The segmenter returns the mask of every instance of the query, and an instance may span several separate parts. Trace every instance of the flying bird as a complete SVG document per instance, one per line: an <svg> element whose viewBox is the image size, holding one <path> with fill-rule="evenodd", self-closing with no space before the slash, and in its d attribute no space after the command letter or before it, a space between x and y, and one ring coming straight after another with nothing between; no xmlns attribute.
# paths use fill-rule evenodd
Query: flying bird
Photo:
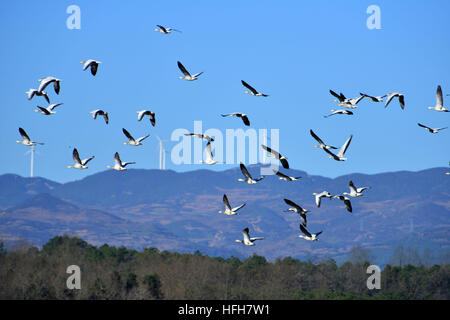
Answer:
<svg viewBox="0 0 450 320"><path fill-rule="evenodd" d="M161 25L157 25L158 28L154 29L154 31L157 31L164 34L169 34L173 31L180 32L181 34L181 31L173 28L166 28Z"/></svg>
<svg viewBox="0 0 450 320"><path fill-rule="evenodd" d="M405 102L404 95L397 92L393 92L395 93L390 93L386 95L387 97L387 99L385 104L385 108L387 108L387 107L392 100L393 98L397 97L399 101L400 105L400 106L403 110L405 107Z"/></svg>
<svg viewBox="0 0 450 320"><path fill-rule="evenodd" d="M291 207L286 211L289 212L294 212L299 214L301 219L302 225L306 227L307 226L307 222L306 213L310 211L303 208L292 201L288 199L284 199L285 203Z"/></svg>
<svg viewBox="0 0 450 320"><path fill-rule="evenodd" d="M205 163L209 165L213 165L221 162L216 161L213 156L212 151L211 142L208 141L208 142L205 149L206 154L206 158L203 162L203 160L200 161L200 163Z"/></svg>
<svg viewBox="0 0 450 320"><path fill-rule="evenodd" d="M80 63L84 64L83 67L83 71L84 71L88 68L90 68L91 73L94 77L96 74L98 69L98 65L102 62L91 59L87 59L89 60L81 61Z"/></svg>
<svg viewBox="0 0 450 320"><path fill-rule="evenodd" d="M228 114L221 114L222 117L226 117L233 116L241 118L243 122L246 126L250 126L250 122L246 114L240 113L232 113Z"/></svg>
<svg viewBox="0 0 450 320"><path fill-rule="evenodd" d="M103 116L104 119L107 125L109 122L109 117L108 113L102 110L98 109L97 109L90 112L93 116L94 120L95 118L96 120L97 116Z"/></svg>
<svg viewBox="0 0 450 320"><path fill-rule="evenodd" d="M309 241L318 241L318 239L317 237L323 232L321 231L317 233L313 234L311 234L301 223L300 225L300 229L304 235L299 235L298 237L302 238Z"/></svg>
<svg viewBox="0 0 450 320"><path fill-rule="evenodd" d="M204 139L210 142L214 141L214 139L209 136L204 134L188 133L183 135L188 136L193 136L197 137L201 139Z"/></svg>
<svg viewBox="0 0 450 320"><path fill-rule="evenodd" d="M353 197L358 197L363 196L363 191L364 191L370 188L371 187L364 187L356 188L353 182L354 181L349 181L349 184L348 184L350 191L350 193L344 192L343 195L347 195Z"/></svg>
<svg viewBox="0 0 450 320"><path fill-rule="evenodd" d="M374 102L383 102L383 98L384 98L388 95L378 96L376 97L372 96L362 93L359 94L367 98L369 98Z"/></svg>
<svg viewBox="0 0 450 320"><path fill-rule="evenodd" d="M347 211L352 212L352 206L349 198L345 196L341 195L336 195L332 197L335 198L336 198L344 202L344 203L346 207Z"/></svg>
<svg viewBox="0 0 450 320"><path fill-rule="evenodd" d="M183 79L189 81L197 80L198 78L203 72L198 73L193 75L191 75L181 63L180 61L177 61L178 66L181 71L184 75L184 77L182 76L179 77L179 79Z"/></svg>
<svg viewBox="0 0 450 320"><path fill-rule="evenodd" d="M235 242L238 242L248 246L254 246L255 244L254 242L257 240L262 240L265 238L261 237L255 237L251 238L249 235L249 229L247 226L242 232L243 236L243 240L235 240Z"/></svg>
<svg viewBox="0 0 450 320"><path fill-rule="evenodd" d="M275 150L271 149L272 148L265 146L263 143L261 146L265 151L269 152L268 156L271 157L275 158L273 159L278 159L281 163L284 169L289 169L289 164L286 157L281 155L280 153Z"/></svg>
<svg viewBox="0 0 450 320"><path fill-rule="evenodd" d="M19 128L19 132L23 139L22 141L18 140L15 141L18 143L20 143L26 146L33 146L37 144L42 145L44 145L44 143L31 141L31 140L23 128Z"/></svg>
<svg viewBox="0 0 450 320"><path fill-rule="evenodd" d="M257 179L253 179L252 177L249 173L247 169L243 163L241 162L240 164L240 168L243 175L244 175L245 179L243 179L239 178L238 181L243 182L245 182L249 184L255 184L257 183L265 177L263 176L261 176L261 177Z"/></svg>
<svg viewBox="0 0 450 320"><path fill-rule="evenodd" d="M105 167L110 168L118 171L122 171L127 170L126 167L127 165L131 164L135 164L135 162L122 162L121 160L118 152L116 152L114 156L114 166L107 166Z"/></svg>
<svg viewBox="0 0 450 320"><path fill-rule="evenodd" d="M88 162L95 158L95 156L92 156L86 159L82 160L81 160L77 149L75 147L73 150L73 155L74 165L72 166L67 166L67 168L71 168L78 169L82 170L83 169L87 169L88 167L86 165Z"/></svg>
<svg viewBox="0 0 450 320"><path fill-rule="evenodd" d="M50 100L46 92L42 91L43 92L40 92L36 89L29 89L29 91L25 92L28 96L28 100L31 100L35 95L38 96L43 96L47 102L48 103L50 103Z"/></svg>
<svg viewBox="0 0 450 320"><path fill-rule="evenodd" d="M353 115L353 112L352 111L340 109L338 110L331 109L330 111L333 113L330 114L323 117L327 118L334 115L338 114Z"/></svg>
<svg viewBox="0 0 450 320"><path fill-rule="evenodd" d="M431 128L420 123L418 123L418 127L419 126L424 128L431 133L436 134L441 130L447 129L449 127L437 128Z"/></svg>
<svg viewBox="0 0 450 320"><path fill-rule="evenodd" d="M37 80L40 82L40 85L38 89L38 92L42 93L47 86L52 83L53 83L54 89L57 95L60 91L60 82L61 80L51 76L47 76L49 77L42 78Z"/></svg>
<svg viewBox="0 0 450 320"><path fill-rule="evenodd" d="M359 97L350 99L346 98L344 94L342 93L339 95L332 90L330 90L328 91L339 100L333 100L339 104L337 105L352 109L357 108L357 105L365 96L361 94Z"/></svg>
<svg viewBox="0 0 450 320"><path fill-rule="evenodd" d="M350 135L350 136L346 141L339 151L336 155L327 149L322 149L330 155L329 158L332 158L337 161L344 161L348 159L344 157L344 155L348 148L352 139L353 135Z"/></svg>
<svg viewBox="0 0 450 320"><path fill-rule="evenodd" d="M300 177L294 177L288 176L278 171L273 169L274 174L275 174L280 177L279 178L280 180L289 181L296 181L302 177L298 176Z"/></svg>
<svg viewBox="0 0 450 320"><path fill-rule="evenodd" d="M151 123L154 128L155 124L155 120L156 121L155 117L155 113L151 111L147 110L143 110L135 112L138 113L138 121L140 121L142 120L144 116L148 116Z"/></svg>
<svg viewBox="0 0 450 320"><path fill-rule="evenodd" d="M449 112L449 110L444 107L443 103L443 99L442 90L440 85L438 85L436 93L436 105L433 107L428 107L428 109L435 110L441 112Z"/></svg>
<svg viewBox="0 0 450 320"><path fill-rule="evenodd" d="M132 135L124 128L122 130L124 134L129 140L128 142L124 142L123 144L127 144L133 146L138 146L142 145L142 141L149 137L150 135L148 134L144 136L137 139L134 139Z"/></svg>
<svg viewBox="0 0 450 320"><path fill-rule="evenodd" d="M218 211L218 213L222 213L228 215L236 215L238 210L239 210L246 205L245 203L237 207L233 208L231 208L228 198L225 193L223 196L223 202L225 207L225 211Z"/></svg>
<svg viewBox="0 0 450 320"><path fill-rule="evenodd" d="M331 199L332 197L332 196L329 192L325 191L324 191L320 193L313 193L313 194L315 197L315 202L318 208L319 207L321 206L321 199L325 197Z"/></svg>
<svg viewBox="0 0 450 320"><path fill-rule="evenodd" d="M38 109L33 110L35 111L45 115L51 115L57 113L53 111L55 108L63 104L64 103L59 103L57 104L52 104L47 107L48 108L42 108L44 107L37 106Z"/></svg>
<svg viewBox="0 0 450 320"><path fill-rule="evenodd" d="M246 93L250 94L254 96L259 96L268 97L268 95L266 94L261 93L256 90L251 86L243 80L241 80L241 83L250 91L244 91L244 93Z"/></svg>
<svg viewBox="0 0 450 320"><path fill-rule="evenodd" d="M314 147L316 148L325 149L337 149L336 147L327 145L314 133L312 129L310 131L311 136L318 142L319 142L319 145L315 145Z"/></svg>

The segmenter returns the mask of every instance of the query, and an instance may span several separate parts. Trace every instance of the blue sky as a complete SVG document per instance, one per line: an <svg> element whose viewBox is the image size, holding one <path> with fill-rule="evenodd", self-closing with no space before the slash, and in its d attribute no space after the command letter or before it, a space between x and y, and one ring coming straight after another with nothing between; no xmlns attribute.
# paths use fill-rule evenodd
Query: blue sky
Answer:
<svg viewBox="0 0 450 320"><path fill-rule="evenodd" d="M18 128L23 127L34 140L45 142L36 156L35 175L61 182L72 181L103 170L112 163L117 150L124 161L137 161L133 168L158 169L159 150L156 135L168 140L175 129L182 128L192 131L195 120L202 120L203 129L215 128L220 130L244 128L239 119L221 117L220 113L239 112L247 113L254 128L280 129L280 151L288 156L292 168L330 177L356 172L373 173L402 170L418 170L447 165L450 158L449 143L450 129L434 135L417 126L417 121L433 127L450 126L450 114L427 110L427 106L434 106L436 86L440 84L445 94L450 93L448 77L450 44L448 40L450 1L248 1L244 2L187 1L107 1L12 1L0 3L0 61L3 75L0 80L2 94L0 128L1 163L0 174L11 173L29 176L29 148L14 142L19 138ZM377 96L397 90L405 95L406 109L401 110L396 100L385 110L384 104L363 100L353 116L322 117L335 107L329 88L353 98L363 92ZM56 95L51 87L47 89L52 103L64 102L55 115L47 117L33 111L36 105L48 106L40 96L28 101L24 92L39 85L37 79L49 75L62 79L60 95ZM327 143L340 146L350 134L354 135L345 162L335 162L323 152L312 147L316 143L308 133L311 128ZM82 158L95 155L87 170L82 171L65 168L72 163L72 148L77 146ZM66 8L73 3L81 8L81 30L68 30ZM224 170L236 165L174 165L168 154L166 168L178 171L202 169ZM381 8L381 30L368 30L366 8L374 4ZM198 81L189 82L178 79L177 59L193 72L205 71ZM138 137L149 133L150 137L138 148L124 145L123 127ZM154 129L147 121L137 122L136 110L149 109L157 113L157 124ZM82 71L81 61L91 58L102 62L96 77ZM245 95L241 78L270 96L266 98ZM88 111L100 108L109 111L111 120L107 127L102 119L94 121ZM163 35L154 31L156 23L177 28L184 32ZM165 143L169 151L177 143ZM449 105L450 97L444 97L444 105Z"/></svg>

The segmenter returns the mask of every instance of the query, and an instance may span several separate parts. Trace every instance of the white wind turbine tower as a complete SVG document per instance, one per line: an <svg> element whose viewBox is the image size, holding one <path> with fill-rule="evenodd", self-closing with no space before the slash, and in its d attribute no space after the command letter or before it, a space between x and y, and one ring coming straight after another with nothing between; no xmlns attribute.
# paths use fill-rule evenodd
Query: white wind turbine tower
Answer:
<svg viewBox="0 0 450 320"><path fill-rule="evenodd" d="M166 151L162 143L169 140L162 140L157 134L156 136L159 142L159 150L160 148L159 157L159 169L161 170L165 170L166 166L165 167L166 159Z"/></svg>
<svg viewBox="0 0 450 320"><path fill-rule="evenodd" d="M36 152L35 149L35 145L32 145L30 150L25 153L26 156L29 152L30 154L30 177L33 177L34 175L34 157L35 153L38 154L40 153L38 152Z"/></svg>

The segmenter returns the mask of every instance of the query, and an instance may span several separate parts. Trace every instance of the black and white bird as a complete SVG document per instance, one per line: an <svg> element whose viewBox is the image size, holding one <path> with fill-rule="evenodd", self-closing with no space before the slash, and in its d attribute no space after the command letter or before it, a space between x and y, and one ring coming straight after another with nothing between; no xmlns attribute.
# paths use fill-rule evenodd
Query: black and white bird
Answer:
<svg viewBox="0 0 450 320"><path fill-rule="evenodd" d="M334 115L338 114L353 115L353 112L348 110L339 109L337 110L333 109L330 110L332 113L323 117L326 118L327 118Z"/></svg>
<svg viewBox="0 0 450 320"><path fill-rule="evenodd" d="M441 130L447 129L449 127L437 128L431 128L420 123L418 123L418 127L419 126L424 128L431 133L436 134Z"/></svg>
<svg viewBox="0 0 450 320"><path fill-rule="evenodd" d="M294 177L288 176L282 173L281 172L274 169L273 170L274 174L278 176L280 180L288 181L288 182L292 181L296 181L300 179L302 177Z"/></svg>
<svg viewBox="0 0 450 320"><path fill-rule="evenodd" d="M26 92L25 92L28 96L28 100L31 100L36 94L36 96L40 96L44 97L48 104L49 102L50 104L50 100L46 92L42 91L43 92L40 92L36 89L30 89Z"/></svg>
<svg viewBox="0 0 450 320"><path fill-rule="evenodd" d="M19 132L23 140L16 140L17 143L20 143L26 146L33 146L38 144L40 145L44 145L44 143L40 142L31 141L31 140L23 128L19 128Z"/></svg>
<svg viewBox="0 0 450 320"><path fill-rule="evenodd" d="M249 234L249 228L247 227L242 231L243 239L244 240L235 240L235 242L238 242L248 246L254 246L255 244L254 242L258 240L262 240L265 238L261 237L255 237L251 238Z"/></svg>
<svg viewBox="0 0 450 320"><path fill-rule="evenodd" d="M200 163L204 163L210 165L212 165L220 163L221 162L216 161L213 156L212 151L211 142L207 141L209 142L206 145L205 151L206 155L206 159L205 160L201 160Z"/></svg>
<svg viewBox="0 0 450 320"><path fill-rule="evenodd" d="M88 68L90 68L91 73L94 77L96 74L98 69L98 65L102 62L91 59L87 59L89 60L81 61L80 63L84 64L83 67L83 71L84 71Z"/></svg>
<svg viewBox="0 0 450 320"><path fill-rule="evenodd" d="M403 94L397 92L393 92L386 95L387 97L386 103L385 104L385 108L387 108L389 104L392 100L392 99L397 97L398 98L401 109L404 110L405 106L405 99Z"/></svg>
<svg viewBox="0 0 450 320"><path fill-rule="evenodd" d="M349 146L352 139L353 135L350 135L350 136L343 145L337 154L332 153L332 152L327 149L322 149L329 154L329 158L332 158L337 161L344 161L348 159L344 157L345 153L347 150Z"/></svg>
<svg viewBox="0 0 450 320"><path fill-rule="evenodd" d="M289 169L289 164L286 157L282 155L277 151L263 144L261 144L261 147L270 154L266 155L280 161L284 169Z"/></svg>
<svg viewBox="0 0 450 320"><path fill-rule="evenodd" d="M104 119L107 125L109 122L109 117L108 113L100 109L97 109L90 112L88 112L92 114L94 119L96 119L98 115L99 116L103 116Z"/></svg>
<svg viewBox="0 0 450 320"><path fill-rule="evenodd" d="M180 32L181 34L181 31L173 28L167 27L168 28L161 26L163 25L157 25L158 28L155 28L154 31L157 31L164 34L169 34L173 31Z"/></svg>
<svg viewBox="0 0 450 320"><path fill-rule="evenodd" d="M359 197L364 195L363 192L364 191L368 189L370 189L370 187L364 187L356 188L352 180L348 184L350 191L349 193L345 192L344 191L343 195L347 195L351 197Z"/></svg>
<svg viewBox="0 0 450 320"><path fill-rule="evenodd" d="M344 203L346 207L347 211L352 212L352 207L351 203L350 198L347 197L342 195L336 195L332 197L335 198L336 198L344 202Z"/></svg>
<svg viewBox="0 0 450 320"><path fill-rule="evenodd" d="M33 110L36 112L38 112L44 115L51 115L57 113L53 111L55 108L63 104L64 103L59 103L57 104L52 104L47 107L48 108L42 108L44 107L37 106L38 109Z"/></svg>
<svg viewBox="0 0 450 320"><path fill-rule="evenodd" d="M244 93L246 93L250 94L254 96L259 96L268 97L268 95L259 92L243 80L241 80L241 82L248 90L244 91Z"/></svg>
<svg viewBox="0 0 450 320"><path fill-rule="evenodd" d="M187 133L183 135L188 136L193 136L197 137L201 139L204 139L210 142L214 141L215 140L211 137L207 135L198 133L197 134L195 133Z"/></svg>
<svg viewBox="0 0 450 320"><path fill-rule="evenodd" d="M42 93L49 84L53 83L55 93L58 94L59 94L60 90L60 83L61 79L57 79L57 78L51 76L47 76L47 77L39 79L38 80L40 83L38 90L39 93Z"/></svg>
<svg viewBox="0 0 450 320"><path fill-rule="evenodd" d="M228 215L236 215L238 210L239 210L245 206L246 204L246 203L234 208L231 207L227 196L224 193L223 197L223 201L225 208L225 210L223 211L218 211L218 213L222 213Z"/></svg>
<svg viewBox="0 0 450 320"><path fill-rule="evenodd" d="M337 149L336 147L327 145L316 135L312 129L310 131L311 136L320 144L318 145L313 146L316 148L325 149Z"/></svg>
<svg viewBox="0 0 450 320"><path fill-rule="evenodd" d="M74 165L70 166L70 165L66 167L69 168L80 169L80 170L84 169L88 169L88 167L86 165L88 162L95 158L95 156L92 156L86 159L82 160L81 160L77 149L75 147L72 154L74 162Z"/></svg>
<svg viewBox="0 0 450 320"><path fill-rule="evenodd" d="M135 164L135 162L122 162L121 160L118 152L116 152L114 156L114 166L107 166L105 167L110 168L118 171L122 171L127 170L126 167L126 166L131 164Z"/></svg>
<svg viewBox="0 0 450 320"><path fill-rule="evenodd" d="M357 108L357 105L365 96L361 94L359 97L350 99L346 98L344 94L342 93L339 95L332 90L330 90L328 91L339 100L333 100L338 103L338 105L343 107L352 109Z"/></svg>
<svg viewBox="0 0 450 320"><path fill-rule="evenodd" d="M249 184L255 184L259 182L260 180L264 179L264 176L259 177L261 178L253 179L252 177L249 173L247 169L243 163L241 162L240 164L240 168L243 175L244 175L245 179L239 178L238 181L243 182L245 182Z"/></svg>
<svg viewBox="0 0 450 320"><path fill-rule="evenodd" d="M185 76L180 76L179 79L183 79L189 81L197 80L200 75L204 73L203 72L197 73L193 75L191 75L181 63L180 61L177 61L178 66L181 71L184 75Z"/></svg>
<svg viewBox="0 0 450 320"><path fill-rule="evenodd" d="M303 235L299 235L298 237L302 238L309 241L318 241L318 239L317 237L323 232L321 231L319 232L314 234L310 233L301 223L300 226L300 230L302 231Z"/></svg>
<svg viewBox="0 0 450 320"><path fill-rule="evenodd" d="M436 92L436 105L433 107L428 107L428 109L435 110L441 112L449 112L449 110L444 107L443 103L443 99L442 90L440 85L438 85Z"/></svg>
<svg viewBox="0 0 450 320"><path fill-rule="evenodd" d="M303 208L292 201L288 199L284 199L285 203L291 207L289 208L288 208L287 212L293 212L298 213L301 219L302 225L306 227L307 225L307 220L306 213L310 211Z"/></svg>
<svg viewBox="0 0 450 320"><path fill-rule="evenodd" d="M319 207L321 206L321 199L325 197L331 199L332 197L332 196L328 191L324 191L320 193L313 193L313 194L315 197L315 202L318 208Z"/></svg>
<svg viewBox="0 0 450 320"><path fill-rule="evenodd" d="M374 102L383 102L383 98L384 98L388 95L378 96L372 96L362 93L359 94L361 95L372 100Z"/></svg>
<svg viewBox="0 0 450 320"><path fill-rule="evenodd" d="M134 139L132 135L124 128L122 128L122 130L124 134L128 139L130 141L122 143L125 144L133 146L140 146L142 145L142 141L149 137L150 135L148 134L144 136L137 139Z"/></svg>
<svg viewBox="0 0 450 320"><path fill-rule="evenodd" d="M232 113L228 114L221 114L222 117L227 117L232 116L241 118L243 122L246 126L250 126L250 122L246 114L240 113Z"/></svg>
<svg viewBox="0 0 450 320"><path fill-rule="evenodd" d="M144 116L148 116L151 124L152 124L153 128L155 125L155 120L156 122L155 114L154 112L147 110L141 110L136 112L138 115L138 121L140 121L142 120Z"/></svg>

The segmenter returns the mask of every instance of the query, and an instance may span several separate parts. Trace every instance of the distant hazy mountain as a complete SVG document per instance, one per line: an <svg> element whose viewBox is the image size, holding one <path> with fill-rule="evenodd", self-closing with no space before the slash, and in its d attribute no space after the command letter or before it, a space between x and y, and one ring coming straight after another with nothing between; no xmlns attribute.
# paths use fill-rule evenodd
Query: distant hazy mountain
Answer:
<svg viewBox="0 0 450 320"><path fill-rule="evenodd" d="M372 249L379 257L378 263L383 264L398 244L413 245L418 248L428 247L436 251L450 249L450 177L445 175L446 168L437 168L416 172L395 172L371 175L353 174L332 179L318 176L311 176L302 171L288 170L289 175L302 177L298 182L283 182L275 176L268 176L257 185L248 185L236 180L242 176L239 167L221 172L202 170L180 173L170 171L130 169L124 172L107 171L95 174L78 181L60 184L41 178L24 178L10 174L0 176L0 238L8 240L24 239L40 245L57 234L74 234L96 245L105 243L138 248L149 247L183 252L199 250L203 253L218 256L245 256L257 253L272 259L284 256L303 258L331 257L339 260L345 258L352 247L358 245ZM313 192L330 191L333 195L348 191L348 183L351 179L358 186L370 186L363 197L352 199L353 213L347 212L341 200L323 199L320 209L315 206ZM290 199L309 210L307 228L312 232L323 231L318 242L311 243L299 238L299 216L291 212L283 212L289 207L283 202L284 197ZM241 230L249 226L251 235L266 237L253 247L247 247L233 241L242 237ZM227 216L216 212L223 209L222 196L226 193L232 206L247 204L236 216ZM259 176L260 165L248 166L252 175Z"/></svg>

